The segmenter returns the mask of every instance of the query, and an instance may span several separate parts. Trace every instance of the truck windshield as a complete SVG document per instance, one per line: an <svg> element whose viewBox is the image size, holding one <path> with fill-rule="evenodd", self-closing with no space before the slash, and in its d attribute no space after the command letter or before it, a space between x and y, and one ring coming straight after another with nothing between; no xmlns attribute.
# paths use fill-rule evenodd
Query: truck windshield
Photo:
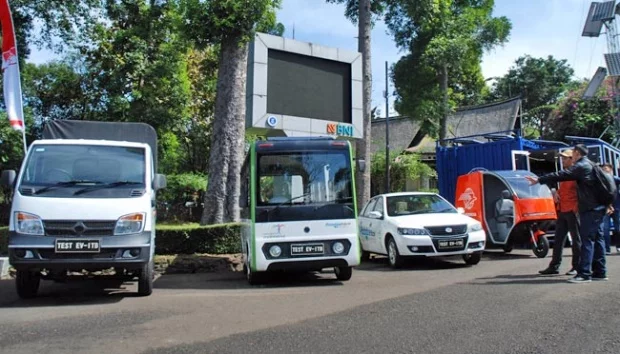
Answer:
<svg viewBox="0 0 620 354"><path fill-rule="evenodd" d="M120 185L126 185L132 188L145 188L145 149L141 148L91 145L37 145L29 155L20 185L28 185L32 187L45 186L76 187L83 188L83 184Z"/></svg>
<svg viewBox="0 0 620 354"><path fill-rule="evenodd" d="M306 151L302 152L281 152L270 154L262 154L258 155L257 180L257 207L256 222L312 220L354 218L355 214L353 209L352 178L351 161L347 151Z"/></svg>

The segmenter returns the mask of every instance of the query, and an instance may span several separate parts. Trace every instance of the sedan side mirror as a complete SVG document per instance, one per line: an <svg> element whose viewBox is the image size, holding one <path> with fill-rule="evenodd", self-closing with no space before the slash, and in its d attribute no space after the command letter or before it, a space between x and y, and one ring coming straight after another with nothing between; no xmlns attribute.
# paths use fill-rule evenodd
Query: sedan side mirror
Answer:
<svg viewBox="0 0 620 354"><path fill-rule="evenodd" d="M372 211L367 215L371 218L376 219L381 219L383 216L381 212L377 211Z"/></svg>
<svg viewBox="0 0 620 354"><path fill-rule="evenodd" d="M153 189L158 190L166 188L167 184L167 180L165 175L161 174L156 174L153 183Z"/></svg>

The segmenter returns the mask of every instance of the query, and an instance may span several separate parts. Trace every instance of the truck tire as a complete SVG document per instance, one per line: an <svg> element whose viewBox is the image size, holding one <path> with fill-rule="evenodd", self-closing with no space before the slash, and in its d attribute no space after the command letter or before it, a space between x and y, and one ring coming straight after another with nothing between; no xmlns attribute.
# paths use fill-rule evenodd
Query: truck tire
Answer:
<svg viewBox="0 0 620 354"><path fill-rule="evenodd" d="M19 297L23 299L27 299L36 297L40 283L40 275L36 273L32 272L28 270L18 270L16 276L16 289Z"/></svg>
<svg viewBox="0 0 620 354"><path fill-rule="evenodd" d="M142 266L139 277L138 282L138 296L147 296L151 295L153 290L154 272L154 264L152 260L150 262Z"/></svg>

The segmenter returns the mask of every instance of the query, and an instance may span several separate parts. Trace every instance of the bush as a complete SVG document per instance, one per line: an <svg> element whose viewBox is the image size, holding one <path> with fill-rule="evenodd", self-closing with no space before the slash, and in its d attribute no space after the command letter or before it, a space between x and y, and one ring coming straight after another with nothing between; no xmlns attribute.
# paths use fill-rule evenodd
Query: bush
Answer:
<svg viewBox="0 0 620 354"><path fill-rule="evenodd" d="M209 226L200 226L197 224L187 224L185 225L158 225L156 231L156 254L188 254L199 253L222 254L241 253L240 224L225 224Z"/></svg>
<svg viewBox="0 0 620 354"><path fill-rule="evenodd" d="M201 227L197 224L187 224L185 225L158 225L156 229L156 254L192 254L197 253L224 254L241 253L240 228L240 224L225 224ZM8 254L8 227L0 227L0 255L4 255Z"/></svg>
<svg viewBox="0 0 620 354"><path fill-rule="evenodd" d="M158 221L175 222L197 222L202 214L202 205L203 195L207 187L207 177L201 174L189 173L184 174L172 175L167 175L167 187L159 192L157 196L158 206ZM189 202L193 205L191 208L185 205Z"/></svg>

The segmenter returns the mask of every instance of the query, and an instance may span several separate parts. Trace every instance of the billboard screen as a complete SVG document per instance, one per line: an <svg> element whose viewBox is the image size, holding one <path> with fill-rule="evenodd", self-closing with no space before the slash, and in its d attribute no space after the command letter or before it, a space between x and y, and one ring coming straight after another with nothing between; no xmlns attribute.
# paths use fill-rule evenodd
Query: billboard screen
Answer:
<svg viewBox="0 0 620 354"><path fill-rule="evenodd" d="M346 123L352 123L351 91L351 65L347 63L272 49L268 49L267 100L267 112L274 114L302 117Z"/></svg>

